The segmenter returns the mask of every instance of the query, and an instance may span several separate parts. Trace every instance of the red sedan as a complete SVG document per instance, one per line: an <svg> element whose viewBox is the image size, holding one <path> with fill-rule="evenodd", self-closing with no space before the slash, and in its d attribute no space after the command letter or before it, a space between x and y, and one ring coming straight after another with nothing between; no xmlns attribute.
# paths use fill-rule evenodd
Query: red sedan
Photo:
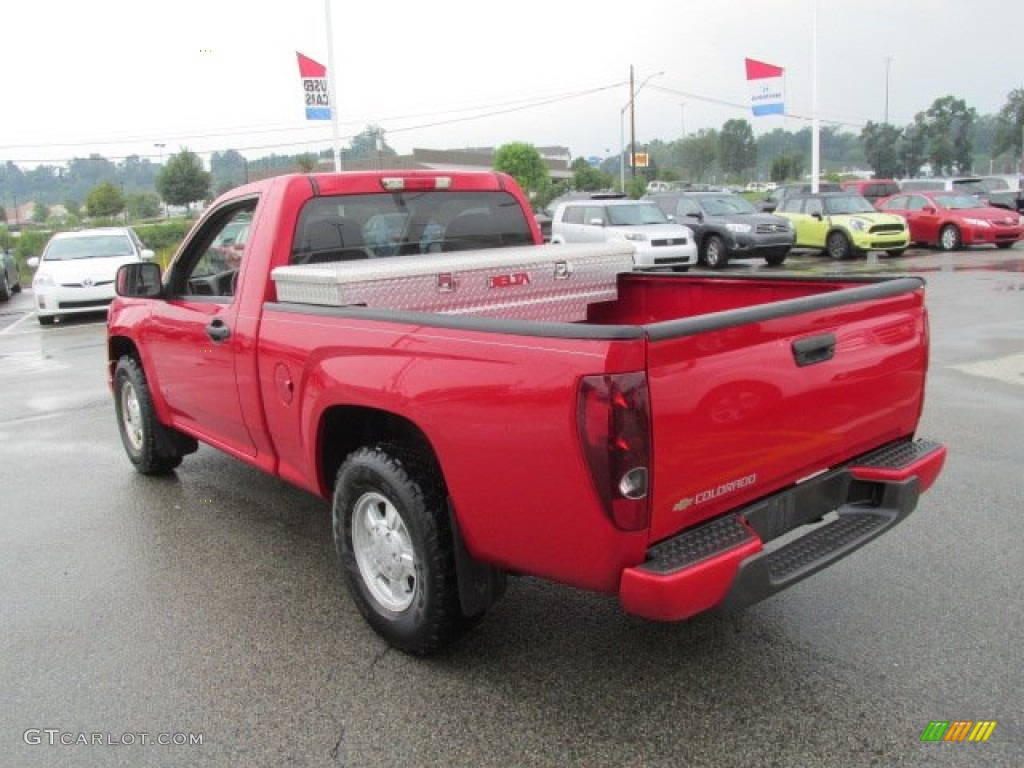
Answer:
<svg viewBox="0 0 1024 768"><path fill-rule="evenodd" d="M956 191L921 191L893 195L878 201L875 205L880 211L902 215L908 223L911 242L938 246L941 250L951 251L972 245L993 244L1000 248L1008 248L1024 237L1024 226L1018 213L1001 208L989 206L972 195Z"/></svg>

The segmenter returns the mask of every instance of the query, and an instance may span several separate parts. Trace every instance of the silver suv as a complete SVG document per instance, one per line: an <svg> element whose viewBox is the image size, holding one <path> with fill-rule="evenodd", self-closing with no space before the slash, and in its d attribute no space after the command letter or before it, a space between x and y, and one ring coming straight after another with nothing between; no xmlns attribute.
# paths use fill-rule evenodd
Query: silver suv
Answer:
<svg viewBox="0 0 1024 768"><path fill-rule="evenodd" d="M634 247L634 267L638 269L669 268L683 271L697 262L697 249L693 232L689 227L671 222L654 202L642 200L592 200L563 201L555 210L552 225L551 243L627 242Z"/></svg>

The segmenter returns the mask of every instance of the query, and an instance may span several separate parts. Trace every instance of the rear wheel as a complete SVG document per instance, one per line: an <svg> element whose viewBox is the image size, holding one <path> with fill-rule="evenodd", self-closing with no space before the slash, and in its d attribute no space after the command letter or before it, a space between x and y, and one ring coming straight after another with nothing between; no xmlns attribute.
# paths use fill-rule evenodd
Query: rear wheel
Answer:
<svg viewBox="0 0 1024 768"><path fill-rule="evenodd" d="M347 587L359 611L374 630L391 645L411 655L430 655L462 635L475 621L462 613L455 566L454 541L447 517L447 492L439 472L410 449L391 444L361 448L349 455L338 471L333 499L333 536L344 570Z"/></svg>
<svg viewBox="0 0 1024 768"><path fill-rule="evenodd" d="M996 244L997 248L1002 249L1006 249L1010 248L1013 244L1013 242L997 242Z"/></svg>
<svg viewBox="0 0 1024 768"><path fill-rule="evenodd" d="M40 325L47 326L55 324L56 316L50 315L38 315L37 318Z"/></svg>
<svg viewBox="0 0 1024 768"><path fill-rule="evenodd" d="M938 241L940 249L944 251L950 251L959 250L962 246L962 238L959 230L954 224L947 224L941 229Z"/></svg>
<svg viewBox="0 0 1024 768"><path fill-rule="evenodd" d="M893 258L902 256L905 252L906 249L897 249L895 250L890 250L884 252L886 256L893 257Z"/></svg>
<svg viewBox="0 0 1024 768"><path fill-rule="evenodd" d="M705 240L703 244L703 259L706 265L713 269L719 269L723 268L727 265L729 258L728 250L723 239L717 235L710 235Z"/></svg>
<svg viewBox="0 0 1024 768"><path fill-rule="evenodd" d="M834 259L841 260L849 259L852 255L853 251L849 239L843 232L836 231L829 234L826 241L826 253Z"/></svg>
<svg viewBox="0 0 1024 768"><path fill-rule="evenodd" d="M11 291L6 274L3 270L2 264L0 267L0 301L5 301L9 299L11 295Z"/></svg>

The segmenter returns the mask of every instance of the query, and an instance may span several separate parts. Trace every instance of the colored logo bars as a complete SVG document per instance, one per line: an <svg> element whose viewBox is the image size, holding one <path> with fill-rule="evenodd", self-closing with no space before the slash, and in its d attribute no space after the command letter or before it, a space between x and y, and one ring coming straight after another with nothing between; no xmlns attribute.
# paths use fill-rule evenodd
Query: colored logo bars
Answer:
<svg viewBox="0 0 1024 768"><path fill-rule="evenodd" d="M960 742L964 741L979 742L988 741L998 721L931 721L920 737L920 741L925 742L952 741Z"/></svg>

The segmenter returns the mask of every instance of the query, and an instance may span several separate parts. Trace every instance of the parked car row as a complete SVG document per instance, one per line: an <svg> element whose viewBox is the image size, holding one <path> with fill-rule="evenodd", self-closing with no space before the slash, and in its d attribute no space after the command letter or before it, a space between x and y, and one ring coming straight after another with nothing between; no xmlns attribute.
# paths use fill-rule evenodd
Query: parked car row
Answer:
<svg viewBox="0 0 1024 768"><path fill-rule="evenodd" d="M684 271L697 262L698 253L693 230L686 226L672 222L657 204L650 200L612 199L598 199L588 198L560 202L555 209L551 224L551 243L629 242L634 248L634 267L638 269L665 268Z"/></svg>

